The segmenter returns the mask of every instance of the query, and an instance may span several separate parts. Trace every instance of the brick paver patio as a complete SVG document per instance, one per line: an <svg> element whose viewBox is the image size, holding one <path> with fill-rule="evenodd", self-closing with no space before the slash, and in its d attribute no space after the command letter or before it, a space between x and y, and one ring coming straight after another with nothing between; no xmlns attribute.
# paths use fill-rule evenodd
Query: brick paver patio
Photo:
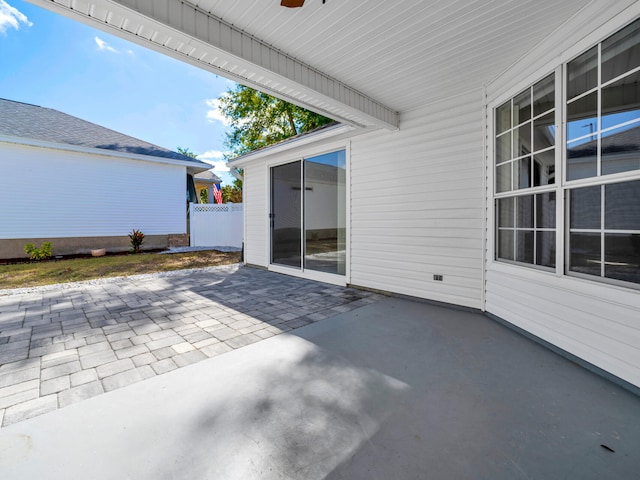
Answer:
<svg viewBox="0 0 640 480"><path fill-rule="evenodd" d="M86 284L50 291L0 295L0 425L5 426L226 352L314 322L376 302L381 296L370 292L334 286L255 269L236 266L150 278L135 278L95 285Z"/></svg>

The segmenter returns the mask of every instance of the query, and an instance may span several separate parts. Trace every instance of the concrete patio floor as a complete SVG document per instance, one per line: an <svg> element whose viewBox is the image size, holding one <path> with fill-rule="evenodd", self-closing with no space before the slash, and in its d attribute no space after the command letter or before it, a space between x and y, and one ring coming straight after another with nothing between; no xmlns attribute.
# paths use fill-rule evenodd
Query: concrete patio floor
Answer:
<svg viewBox="0 0 640 480"><path fill-rule="evenodd" d="M392 298L382 300L197 363L89 399L0 429L0 476L3 480L32 478L65 479L584 479L637 479L640 462L640 398L574 364L480 314Z"/></svg>

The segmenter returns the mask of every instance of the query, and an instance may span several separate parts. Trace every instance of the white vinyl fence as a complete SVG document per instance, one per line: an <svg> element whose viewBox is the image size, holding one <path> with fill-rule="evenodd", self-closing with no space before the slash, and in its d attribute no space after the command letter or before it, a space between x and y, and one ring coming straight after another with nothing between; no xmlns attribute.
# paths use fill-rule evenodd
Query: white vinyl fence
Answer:
<svg viewBox="0 0 640 480"><path fill-rule="evenodd" d="M243 204L198 204L190 203L190 246L220 246L241 248L243 240Z"/></svg>

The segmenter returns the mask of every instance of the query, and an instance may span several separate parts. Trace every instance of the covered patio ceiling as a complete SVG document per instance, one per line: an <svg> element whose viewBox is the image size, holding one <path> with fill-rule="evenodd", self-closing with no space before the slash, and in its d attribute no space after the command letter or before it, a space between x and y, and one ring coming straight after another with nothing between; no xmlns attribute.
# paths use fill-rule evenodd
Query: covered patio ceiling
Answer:
<svg viewBox="0 0 640 480"><path fill-rule="evenodd" d="M525 1L503 0L453 0L446 2L431 0L369 0L365 2L340 0L307 0L304 7L292 9L280 7L280 0L28 0L33 3L244 84L254 87L346 123L363 127L398 129L400 113L486 85L584 7L605 8L607 2L578 0L547 0Z"/></svg>

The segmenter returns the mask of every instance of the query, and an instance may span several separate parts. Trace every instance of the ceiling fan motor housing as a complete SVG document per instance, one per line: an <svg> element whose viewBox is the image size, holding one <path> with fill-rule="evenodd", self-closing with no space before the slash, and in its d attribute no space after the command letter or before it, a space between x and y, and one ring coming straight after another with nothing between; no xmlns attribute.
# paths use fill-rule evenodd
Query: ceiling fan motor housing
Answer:
<svg viewBox="0 0 640 480"><path fill-rule="evenodd" d="M304 0L281 0L281 6L292 8L302 7L304 4Z"/></svg>

